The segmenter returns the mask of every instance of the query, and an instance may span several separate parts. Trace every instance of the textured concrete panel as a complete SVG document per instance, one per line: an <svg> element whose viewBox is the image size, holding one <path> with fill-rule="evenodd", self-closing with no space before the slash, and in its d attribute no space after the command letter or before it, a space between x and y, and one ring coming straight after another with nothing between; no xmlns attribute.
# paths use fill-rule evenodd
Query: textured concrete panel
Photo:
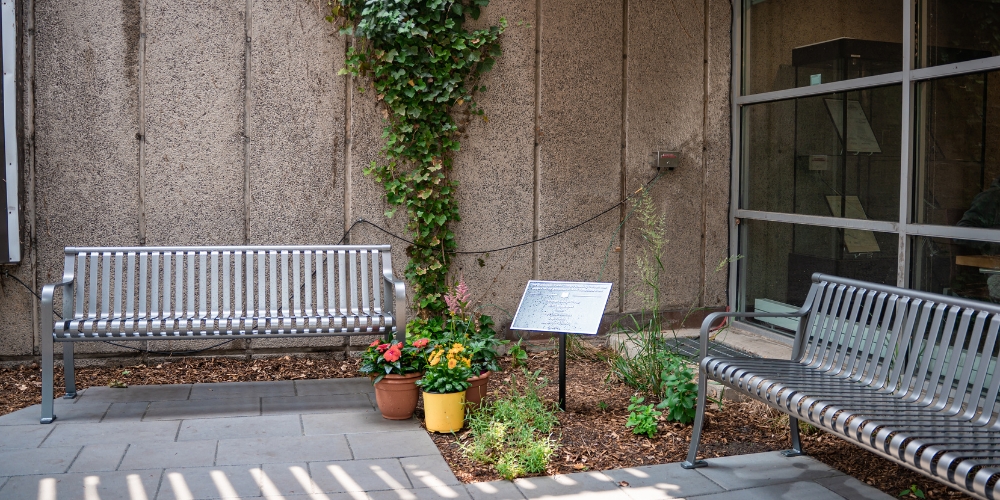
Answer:
<svg viewBox="0 0 1000 500"><path fill-rule="evenodd" d="M31 355L37 342L34 337L32 313L32 303L34 298L31 293L14 280L6 277L0 277L0 355ZM22 264L10 270L11 274L27 284L31 285L31 270L29 265Z"/></svg>
<svg viewBox="0 0 1000 500"><path fill-rule="evenodd" d="M530 241L533 233L534 133L535 2L530 0L494 0L484 11L478 22L470 24L470 29L497 24L502 16L510 23L500 41L503 53L492 70L479 81L488 90L476 96L489 122L472 116L462 140L462 150L455 155L453 176L459 183L457 195L463 220L454 226L460 251L488 250ZM501 326L509 325L526 283L532 276L531 245L487 254L457 255L452 264L453 276L465 276L475 302ZM479 266L480 257L485 265Z"/></svg>
<svg viewBox="0 0 1000 500"><path fill-rule="evenodd" d="M147 5L146 98L147 134L146 195L147 245L171 245L238 244L244 241L244 141L243 137L245 28L244 21L245 0L225 0L207 3L196 0L148 0Z"/></svg>
<svg viewBox="0 0 1000 500"><path fill-rule="evenodd" d="M655 176L657 172L649 166L652 152L659 146L682 152L679 165L674 171L663 171L650 190L655 210L664 216L666 245L662 258L664 267L659 284L661 300L659 306L666 309L683 309L698 305L703 268L702 253L703 209L702 205L703 165L702 161L704 89L703 69L704 27L703 4L699 2L684 2L677 4L677 10L662 8L654 0L638 0L629 3L628 89L627 192L632 193ZM639 221L633 218L626 225L626 243L624 247L625 290L630 291L640 287L637 260L648 248L639 232ZM634 293L626 296L625 311L635 311L643 308L642 296Z"/></svg>
<svg viewBox="0 0 1000 500"><path fill-rule="evenodd" d="M62 248L72 245L117 245L136 244L138 231L137 133L138 129L137 90L138 2L38 1L34 3L35 15L34 57L35 61L35 155L38 246L38 286L57 280L62 272ZM17 302L0 299L3 323L18 318L17 326L0 323L0 354L30 354L31 320L20 293L7 286L5 279L3 297L18 297ZM17 276L29 283L26 273L18 272Z"/></svg>
<svg viewBox="0 0 1000 500"><path fill-rule="evenodd" d="M731 118L730 114L731 96L731 32L732 14L731 5L728 1L708 0L708 46L707 103L706 110L704 191L705 221L705 277L703 281L703 306L724 306L727 302L728 268L716 272L715 267L729 255L729 233L728 219L731 177Z"/></svg>
<svg viewBox="0 0 1000 500"><path fill-rule="evenodd" d="M250 134L251 139L250 180L252 199L250 207L250 242L257 244L336 244L343 236L343 178L344 84L337 72L343 65L344 43L332 24L326 21L319 2L259 2L254 2L252 16L253 31L250 88Z"/></svg>
<svg viewBox="0 0 1000 500"><path fill-rule="evenodd" d="M622 8L620 2L591 3L580 0L543 4L541 31L541 102L539 186L540 191L538 233L545 236L566 228L602 211L620 201L621 148L622 36ZM577 229L538 244L538 278L552 280L595 281L599 279L617 283L607 306L609 310L617 310L619 289L617 260L613 251L605 266L605 250L613 236L619 219L614 211Z"/></svg>

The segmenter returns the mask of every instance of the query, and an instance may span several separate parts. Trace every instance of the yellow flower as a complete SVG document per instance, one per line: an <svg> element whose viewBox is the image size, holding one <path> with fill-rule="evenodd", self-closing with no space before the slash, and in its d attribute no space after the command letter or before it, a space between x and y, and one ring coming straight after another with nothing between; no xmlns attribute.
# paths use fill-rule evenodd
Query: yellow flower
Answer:
<svg viewBox="0 0 1000 500"><path fill-rule="evenodd" d="M457 365L457 360L453 358L450 358L448 364L449 369L454 369Z"/></svg>

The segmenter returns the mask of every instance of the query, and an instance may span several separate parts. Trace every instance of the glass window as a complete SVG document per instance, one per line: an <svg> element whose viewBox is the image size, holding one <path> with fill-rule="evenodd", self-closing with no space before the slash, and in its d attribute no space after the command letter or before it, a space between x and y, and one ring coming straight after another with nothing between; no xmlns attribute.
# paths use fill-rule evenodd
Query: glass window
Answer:
<svg viewBox="0 0 1000 500"><path fill-rule="evenodd" d="M922 20L917 24L918 44L916 67L927 67L977 59L1000 55L1000 3L984 0L927 0L920 2L919 10Z"/></svg>
<svg viewBox="0 0 1000 500"><path fill-rule="evenodd" d="M901 117L901 86L895 85L847 92L744 106L743 142L744 146L743 170L744 186L741 208L753 210L877 220L899 220L899 204Z"/></svg>
<svg viewBox="0 0 1000 500"><path fill-rule="evenodd" d="M744 291L742 311L777 312L795 310L802 305L810 287L812 274L817 272L890 285L896 284L898 238L895 234L851 229L843 229L755 220L744 220L740 225L745 243L744 258L739 261L744 268L745 284L741 287ZM787 320L760 320L760 325L781 330L794 330L795 323Z"/></svg>
<svg viewBox="0 0 1000 500"><path fill-rule="evenodd" d="M744 23L744 94L753 94L902 71L902 3L898 0L745 0Z"/></svg>
<svg viewBox="0 0 1000 500"><path fill-rule="evenodd" d="M929 224L993 228L1000 228L1000 71L965 75L919 83L917 96L918 118L916 143L915 222Z"/></svg>
<svg viewBox="0 0 1000 500"><path fill-rule="evenodd" d="M926 291L990 302L1000 303L1000 243L942 238L914 237L912 241L913 261L913 269L910 287Z"/></svg>

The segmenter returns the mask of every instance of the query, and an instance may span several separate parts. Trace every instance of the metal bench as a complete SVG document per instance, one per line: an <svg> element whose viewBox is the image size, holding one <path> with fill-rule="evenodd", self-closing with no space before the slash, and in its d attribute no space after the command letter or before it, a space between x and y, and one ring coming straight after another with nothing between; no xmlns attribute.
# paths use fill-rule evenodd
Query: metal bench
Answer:
<svg viewBox="0 0 1000 500"><path fill-rule="evenodd" d="M405 284L393 277L389 244L366 246L283 246L66 248L62 281L44 286L41 293L42 423L51 423L56 417L53 412L53 393L54 342L62 342L67 398L75 398L74 343L88 341L253 339L293 338L338 335L381 334L405 340ZM61 288L62 314L56 314L56 290Z"/></svg>
<svg viewBox="0 0 1000 500"><path fill-rule="evenodd" d="M697 455L705 408L707 379L712 379L790 415L792 449L785 452L789 457L802 453L797 420L802 420L897 463L978 498L1000 499L1000 426L997 399L1000 382L997 366L1000 309L998 305L817 274L802 308L792 313L713 313L704 320L701 332L698 406L689 453L683 467L694 468L706 465ZM707 356L709 327L721 317L799 317L791 360Z"/></svg>

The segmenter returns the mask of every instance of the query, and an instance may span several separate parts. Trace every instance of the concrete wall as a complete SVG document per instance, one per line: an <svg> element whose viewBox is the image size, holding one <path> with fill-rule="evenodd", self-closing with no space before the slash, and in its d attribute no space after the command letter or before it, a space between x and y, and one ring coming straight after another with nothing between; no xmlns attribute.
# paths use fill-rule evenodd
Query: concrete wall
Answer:
<svg viewBox="0 0 1000 500"><path fill-rule="evenodd" d="M362 80L337 76L348 43L323 17L321 2L240 0L121 0L21 0L25 94L26 260L8 270L35 288L60 277L63 247L73 245L336 243L359 217L404 235L403 212L388 220L382 189L360 171L379 156L383 123L380 110ZM653 187L654 203L666 214L668 239L661 308L672 310L724 305L726 276L713 270L728 251L730 2L677 2L675 8L649 0L625 0L597 4L582 1L494 0L477 25L506 17L511 25L502 40L504 55L481 83L489 88L479 99L490 121L472 120L454 166L463 218L455 227L461 251L486 250L524 242L565 229L617 203L656 174L647 164L649 152L660 145L682 150L681 168L664 174ZM635 259L641 250L634 221L616 231L624 211L616 210L561 236L503 251L456 256L453 270L469 280L473 293L502 324L508 323L528 279L614 281L607 312L630 312L641 306L627 291L636 285ZM34 297L10 279L0 277L0 359L37 354ZM362 223L351 231L349 243L393 243L396 273L405 265L404 244ZM338 346L339 339L304 344Z"/></svg>

